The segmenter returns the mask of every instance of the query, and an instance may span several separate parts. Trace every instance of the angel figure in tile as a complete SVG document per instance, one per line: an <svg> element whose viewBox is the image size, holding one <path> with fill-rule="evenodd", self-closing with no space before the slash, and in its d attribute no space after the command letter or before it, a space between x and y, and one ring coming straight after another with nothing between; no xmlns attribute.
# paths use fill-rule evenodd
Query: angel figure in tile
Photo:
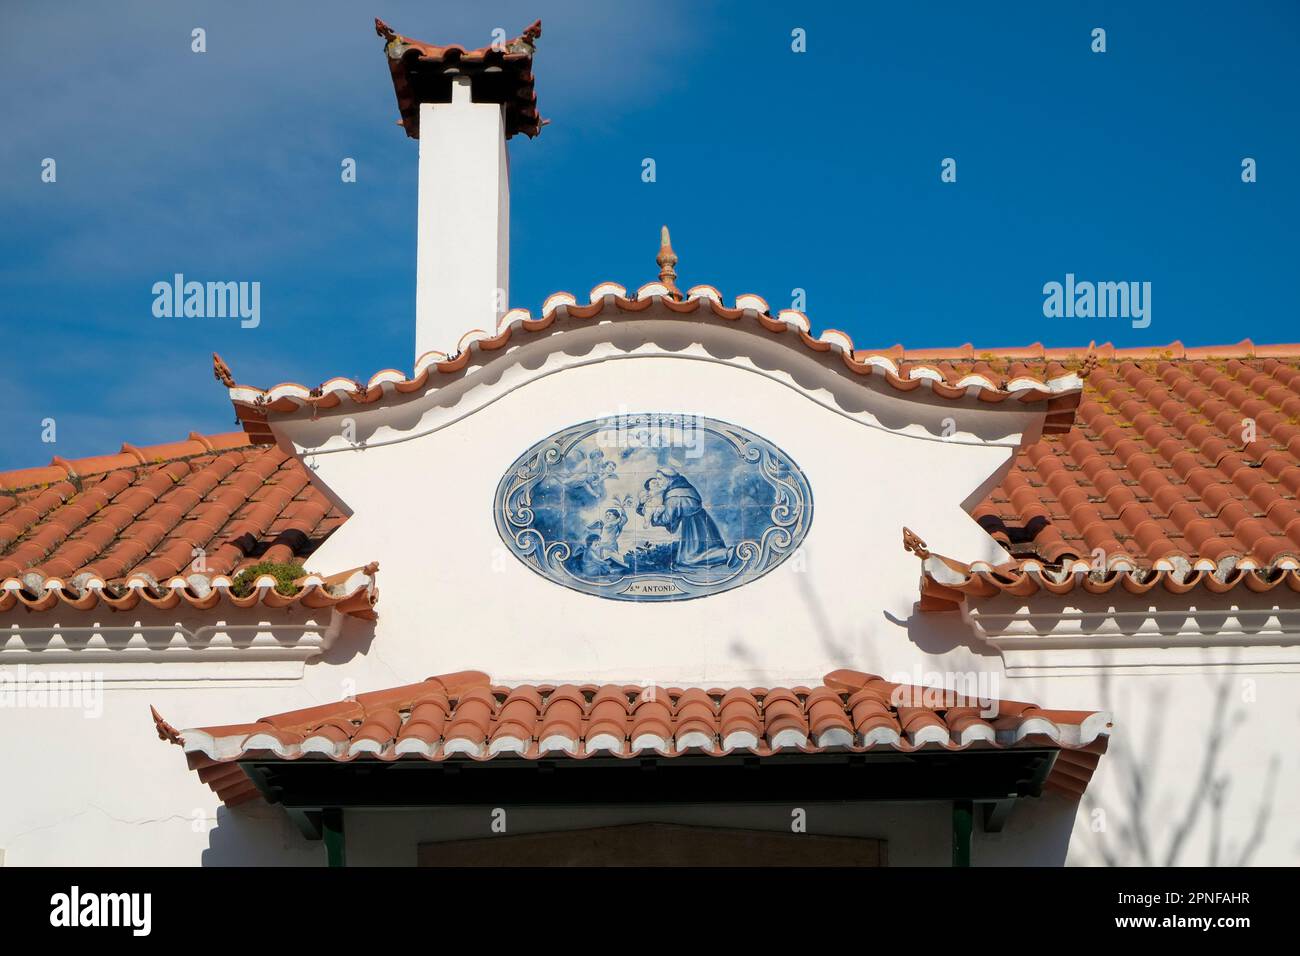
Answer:
<svg viewBox="0 0 1300 956"><path fill-rule="evenodd" d="M728 548L716 524L704 506L701 494L687 478L671 466L663 466L645 481L636 510L654 526L662 527L678 537L674 543L674 570L689 570L725 564L732 560L732 549Z"/></svg>

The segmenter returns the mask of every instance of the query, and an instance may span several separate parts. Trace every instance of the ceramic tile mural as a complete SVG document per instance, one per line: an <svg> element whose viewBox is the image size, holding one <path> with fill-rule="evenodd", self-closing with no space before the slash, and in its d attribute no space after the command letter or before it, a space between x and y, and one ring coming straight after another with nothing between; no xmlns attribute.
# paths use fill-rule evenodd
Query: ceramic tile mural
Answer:
<svg viewBox="0 0 1300 956"><path fill-rule="evenodd" d="M520 456L501 479L494 502L498 530L511 551L533 570L568 588L616 600L669 601L705 596L746 584L778 565L799 547L811 523L813 504L808 482L799 467L779 448L742 427L699 416L648 413L612 416L571 426L536 443Z"/></svg>

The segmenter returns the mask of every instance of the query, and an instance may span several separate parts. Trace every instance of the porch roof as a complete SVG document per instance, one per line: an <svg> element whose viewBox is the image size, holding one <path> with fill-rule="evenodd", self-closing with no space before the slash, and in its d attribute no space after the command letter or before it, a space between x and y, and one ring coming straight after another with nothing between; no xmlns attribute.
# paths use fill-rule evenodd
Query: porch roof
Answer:
<svg viewBox="0 0 1300 956"><path fill-rule="evenodd" d="M183 747L191 768L229 805L258 797L257 775L249 768L331 764L458 764L462 766L587 762L683 761L695 766L730 759L826 764L852 757L889 757L917 766L930 757L1021 752L1043 771L1043 780L1024 781L1025 765L1001 761L1013 776L995 785L1053 789L1075 797L1082 794L1111 735L1111 716L1104 712L1045 709L1033 704L1004 700L980 701L952 690L897 684L863 672L840 670L826 675L821 685L765 688L678 688L626 684L494 685L486 673L471 671L448 674L322 706L263 717L249 723L177 730L153 710L158 736Z"/></svg>

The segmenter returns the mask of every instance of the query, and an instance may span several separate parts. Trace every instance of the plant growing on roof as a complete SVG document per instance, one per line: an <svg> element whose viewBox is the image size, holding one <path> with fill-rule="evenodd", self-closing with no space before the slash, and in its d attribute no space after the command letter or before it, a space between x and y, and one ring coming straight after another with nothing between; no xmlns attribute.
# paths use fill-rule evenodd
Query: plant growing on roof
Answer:
<svg viewBox="0 0 1300 956"><path fill-rule="evenodd" d="M275 590L282 595L291 596L297 593L299 589L294 582L303 577L306 573L302 564L295 563L260 562L242 570L235 575L231 587L232 593L239 597L249 596L258 577L268 575L275 579Z"/></svg>

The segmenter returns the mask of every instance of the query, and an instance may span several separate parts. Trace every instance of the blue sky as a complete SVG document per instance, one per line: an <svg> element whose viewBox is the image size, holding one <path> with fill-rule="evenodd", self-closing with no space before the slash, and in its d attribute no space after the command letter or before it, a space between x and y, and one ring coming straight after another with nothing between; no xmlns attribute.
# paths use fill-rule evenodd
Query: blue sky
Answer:
<svg viewBox="0 0 1300 956"><path fill-rule="evenodd" d="M395 125L396 103L372 17L422 40L485 46L496 26L513 35L537 16L545 23L535 67L541 112L553 121L537 140L512 139L512 304L536 311L551 291L585 292L605 279L635 287L654 277L659 224L672 227L680 284L758 293L779 309L802 287L813 327L845 329L859 346L1054 345L1300 341L1294 290L1300 201L1300 3L996 3L561 2L165 2L17 4L0 7L0 398L7 409L0 468L19 467L234 427L231 406L210 372L210 352L220 351L241 381L262 386L412 366L416 147ZM261 282L261 326L242 330L234 319L155 319L151 286L180 272L197 279ZM1151 325L1142 330L1123 319L1043 318L1043 285L1070 272L1082 279L1151 282ZM340 182L342 157L357 159L358 182ZM207 53L190 52L192 28L207 30ZM1241 182L1242 158L1257 159L1258 182ZM1090 51L1092 28L1107 30L1105 54ZM41 182L43 158L57 160L57 183ZM956 159L957 182L941 183L940 162ZM56 419L57 443L40 441L44 418ZM657 182L641 182L643 158L655 158ZM791 51L793 29L806 30L807 53Z"/></svg>

